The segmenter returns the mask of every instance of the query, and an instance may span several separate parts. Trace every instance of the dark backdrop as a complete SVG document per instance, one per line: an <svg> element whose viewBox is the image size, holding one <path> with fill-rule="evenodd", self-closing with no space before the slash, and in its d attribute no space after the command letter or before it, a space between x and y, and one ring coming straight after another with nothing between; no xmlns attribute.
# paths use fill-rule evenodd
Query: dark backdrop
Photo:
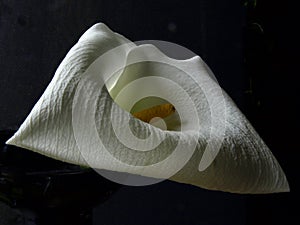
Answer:
<svg viewBox="0 0 300 225"><path fill-rule="evenodd" d="M146 187L123 187L107 201L94 209L95 224L208 224L282 224L293 224L296 217L296 207L291 205L297 196L296 179L298 148L297 137L299 133L296 128L298 124L296 106L297 75L295 54L296 50L295 19L288 2L263 1L221 0L178 1L96 0L77 1L57 0L34 0L26 1L0 0L0 129L17 129L45 89L60 62L85 30L97 22L104 22L113 30L134 41L154 39L169 41L185 46L203 58L214 72L220 84L234 100L250 120L276 156L286 173L291 185L291 193L258 196L238 195L204 190L192 186L166 181L159 184Z"/></svg>

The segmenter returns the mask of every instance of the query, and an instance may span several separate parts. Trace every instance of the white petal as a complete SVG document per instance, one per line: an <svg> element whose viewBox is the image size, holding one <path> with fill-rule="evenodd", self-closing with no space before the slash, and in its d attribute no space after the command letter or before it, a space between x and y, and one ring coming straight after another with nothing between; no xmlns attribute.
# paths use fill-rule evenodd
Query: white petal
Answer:
<svg viewBox="0 0 300 225"><path fill-rule="evenodd" d="M151 45L140 46L136 47L125 38L111 31L104 24L97 24L88 30L70 51L57 70L53 79L42 96L15 135L7 143L19 146L60 160L82 165L88 165L96 168L136 174L157 178L167 178L172 175L171 179L179 182L186 183L209 189L241 193L266 193L288 191L289 187L285 175L271 152L232 101L209 75L210 72L204 62L198 57L187 60L176 60L168 58ZM180 132L164 131L133 118L128 112L134 104L134 98L160 95L160 96L175 105L181 120ZM105 75L115 64L130 65L118 72L113 81L100 89L86 70L95 60L109 50L125 43L116 62L107 63L97 68L106 81ZM222 139L220 152L207 151L208 146L213 148ZM182 164L182 169L177 172L178 164ZM212 164L206 165L211 157ZM150 62L131 63L146 60ZM188 77L183 70L189 73ZM81 80L85 80L84 86ZM220 112L224 109L224 115ZM115 102L110 95L114 96ZM224 131L224 138L221 131ZM132 132L139 137L135 137Z"/></svg>
<svg viewBox="0 0 300 225"><path fill-rule="evenodd" d="M132 43L122 36L113 32L103 23L98 23L87 30L81 37L78 42L73 46L59 66L52 80L43 94L19 129L14 136L7 141L7 143L29 149L47 156L64 161L83 165L87 165L81 156L75 141L72 129L72 100L76 91L76 87L84 72L98 57L109 50L125 43ZM125 52L129 49L122 48Z"/></svg>

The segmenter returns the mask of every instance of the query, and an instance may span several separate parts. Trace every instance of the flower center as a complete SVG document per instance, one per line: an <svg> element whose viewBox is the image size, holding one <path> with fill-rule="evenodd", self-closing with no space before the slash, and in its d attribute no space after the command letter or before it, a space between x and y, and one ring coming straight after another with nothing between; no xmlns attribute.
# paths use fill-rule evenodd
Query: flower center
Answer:
<svg viewBox="0 0 300 225"><path fill-rule="evenodd" d="M143 121L163 130L168 130L169 126L167 125L169 125L167 121L165 121L165 118L168 118L176 112L176 111L175 107L172 104L168 103L164 103L166 104L162 104L151 107L137 112L132 113L133 116Z"/></svg>
<svg viewBox="0 0 300 225"><path fill-rule="evenodd" d="M147 123L148 123L153 119L158 117L159 118L164 118L174 113L175 112L175 108L172 104L168 103L164 104L163 104L152 107L138 112L133 113L132 115L137 118Z"/></svg>

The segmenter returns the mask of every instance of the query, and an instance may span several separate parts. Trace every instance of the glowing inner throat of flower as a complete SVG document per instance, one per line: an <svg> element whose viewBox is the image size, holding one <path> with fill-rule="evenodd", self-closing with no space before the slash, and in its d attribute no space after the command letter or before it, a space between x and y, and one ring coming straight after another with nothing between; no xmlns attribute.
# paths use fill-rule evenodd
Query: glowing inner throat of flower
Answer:
<svg viewBox="0 0 300 225"><path fill-rule="evenodd" d="M175 107L171 104L170 103L166 103L166 104L157 105L143 110L138 112L132 113L132 114L134 117L152 125L162 129L165 130L167 129L167 125L165 123L163 119L171 115L176 111Z"/></svg>

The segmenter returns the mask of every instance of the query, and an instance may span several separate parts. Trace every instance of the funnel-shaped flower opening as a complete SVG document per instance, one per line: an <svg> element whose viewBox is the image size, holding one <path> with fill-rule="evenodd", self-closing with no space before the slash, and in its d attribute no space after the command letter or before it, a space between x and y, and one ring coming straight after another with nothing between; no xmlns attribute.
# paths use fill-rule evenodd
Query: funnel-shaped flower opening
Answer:
<svg viewBox="0 0 300 225"><path fill-rule="evenodd" d="M203 188L240 193L267 193L288 191L289 187L285 175L274 156L244 116L229 97L209 74L212 73L198 55L188 60L176 60L168 57L152 45L137 46L122 36L113 32L103 24L96 24L87 31L69 52L58 68L51 82L24 122L16 133L7 143L19 146L59 160L109 171L115 171L162 179L170 179L178 182L192 184Z"/></svg>

